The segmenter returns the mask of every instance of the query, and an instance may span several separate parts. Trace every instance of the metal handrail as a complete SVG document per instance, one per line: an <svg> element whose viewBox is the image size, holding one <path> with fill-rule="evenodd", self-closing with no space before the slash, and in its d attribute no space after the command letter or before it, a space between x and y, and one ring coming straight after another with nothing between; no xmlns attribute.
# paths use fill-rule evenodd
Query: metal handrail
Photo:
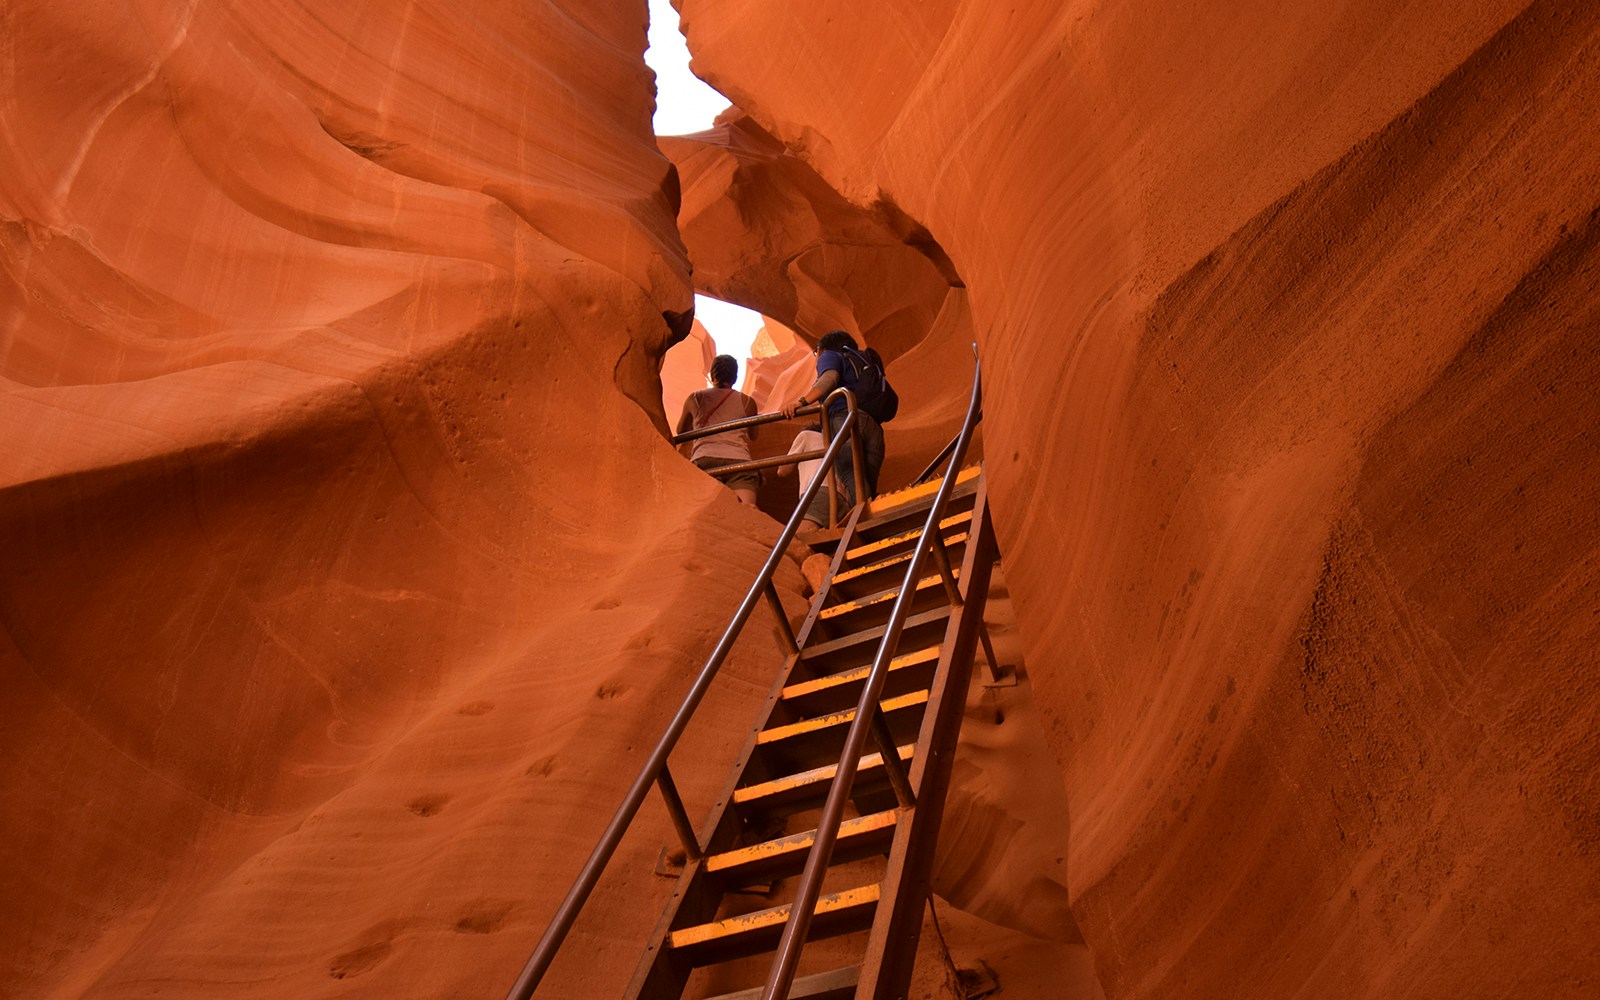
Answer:
<svg viewBox="0 0 1600 1000"><path fill-rule="evenodd" d="M842 397L846 403L847 418L857 413L858 407L854 391L838 386L821 400L795 410L792 417L779 412L752 415L675 434L668 439L674 446L718 434L791 419L820 412L823 439L830 439L830 418L829 408L836 397ZM706 471L716 479L744 472L789 465L822 457L824 452L819 450L724 465ZM865 477L863 448L859 436L853 428L855 421L846 421L851 424L852 472L857 502L865 502ZM839 523L837 471L830 464L825 466L827 477L835 483L830 495L830 525Z"/></svg>
<svg viewBox="0 0 1600 1000"><path fill-rule="evenodd" d="M688 856L699 857L703 852L667 769L667 759L733 647L759 600L773 587L772 579L798 529L801 517L826 477L817 475L802 494L798 504L735 615L640 772L507 995L507 1000L527 1000L531 997L642 804L652 784L659 784ZM856 469L860 470L859 443L853 433L857 418L853 398L850 394L848 413L824 452L824 461L831 463L848 435L857 443Z"/></svg>
<svg viewBox="0 0 1600 1000"><path fill-rule="evenodd" d="M924 558L932 548L931 538L938 537L940 520L956 485L958 473L981 413L981 366L974 343L975 364L971 401L960 433L956 438L947 472L929 510L920 541L914 551L875 658L861 692L834 779L815 832L815 837L760 1000L787 1000L815 910L867 739L881 719L879 701L911 607ZM913 805L901 798L901 807Z"/></svg>
<svg viewBox="0 0 1600 1000"><path fill-rule="evenodd" d="M693 429L672 435L670 441L674 446L701 438L733 430L744 429L769 423L779 422L819 412L824 408L824 402L817 402L797 409L792 417L787 417L781 412L762 413Z"/></svg>

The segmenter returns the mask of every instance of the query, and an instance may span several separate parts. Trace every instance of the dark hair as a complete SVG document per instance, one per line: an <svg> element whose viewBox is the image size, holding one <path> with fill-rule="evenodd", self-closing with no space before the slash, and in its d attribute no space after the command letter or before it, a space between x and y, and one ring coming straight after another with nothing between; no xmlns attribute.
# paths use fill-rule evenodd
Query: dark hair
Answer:
<svg viewBox="0 0 1600 1000"><path fill-rule="evenodd" d="M818 351L838 351L842 348L857 349L858 345L851 335L842 330L834 330L824 335L818 342Z"/></svg>
<svg viewBox="0 0 1600 1000"><path fill-rule="evenodd" d="M732 386L738 375L738 364L735 358L729 355L719 355L714 358L710 370L710 375L713 382L720 386Z"/></svg>

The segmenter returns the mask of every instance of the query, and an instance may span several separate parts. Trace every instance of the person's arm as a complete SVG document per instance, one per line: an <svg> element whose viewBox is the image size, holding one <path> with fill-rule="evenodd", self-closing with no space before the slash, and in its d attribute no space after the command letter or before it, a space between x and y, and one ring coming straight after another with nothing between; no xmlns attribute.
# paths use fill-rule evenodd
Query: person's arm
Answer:
<svg viewBox="0 0 1600 1000"><path fill-rule="evenodd" d="M746 417L753 417L758 415L758 409L754 399L746 395L740 394L744 396L743 400L745 413ZM748 439L752 441L757 438L759 426L750 426L746 431Z"/></svg>
<svg viewBox="0 0 1600 1000"><path fill-rule="evenodd" d="M839 385L840 377L838 371L830 369L822 372L815 381L798 400L785 406L782 410L786 418L792 417L795 411L800 408L822 400Z"/></svg>

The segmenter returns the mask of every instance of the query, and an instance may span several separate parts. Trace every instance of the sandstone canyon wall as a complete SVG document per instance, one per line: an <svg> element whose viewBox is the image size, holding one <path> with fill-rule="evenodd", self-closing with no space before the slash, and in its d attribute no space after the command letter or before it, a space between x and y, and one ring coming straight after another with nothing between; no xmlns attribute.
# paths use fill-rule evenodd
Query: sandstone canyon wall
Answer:
<svg viewBox="0 0 1600 1000"><path fill-rule="evenodd" d="M1068 884L1111 996L1584 996L1593 989L1597 812L1595 351L1600 10L1579 2L1261 4L683 1L698 68L751 116L668 152L683 174L685 251L674 225L678 184L651 139L642 3L124 3L77 7L27 0L0 10L0 674L9 695L0 713L0 979L18 997L492 996L503 990L777 529L692 469L661 440L659 361L690 305L689 256L708 290L723 258L731 297L787 321L882 327L909 410L895 459L934 447L966 395L965 339L981 341L988 380L985 440L1017 623L1072 812ZM551 983L551 996L614 996L671 885L650 873L667 824L651 806ZM1043 937L1076 938L1051 882L1014 864L1066 840L1042 802L1019 837L941 864L941 891ZM721 712L743 719L767 688L765 620L730 666ZM726 734L693 730L676 772L693 805L722 781ZM964 766L1037 775L1046 752L985 723ZM965 800L951 829L998 829ZM862 241L850 205L884 227Z"/></svg>
<svg viewBox="0 0 1600 1000"><path fill-rule="evenodd" d="M494 996L505 989L643 755L777 532L692 468L662 442L657 362L691 304L670 165L653 146L643 3L20 3L0 8L0 675L6 694L0 713L0 993L8 997ZM592 960L558 969L557 996L601 995L629 970L670 884L650 874L666 820L651 811L576 941ZM763 689L771 624L762 610L731 670L727 711L743 713ZM693 767L710 743L691 733L680 780L703 806L726 766Z"/></svg>
<svg viewBox="0 0 1600 1000"><path fill-rule="evenodd" d="M889 2L681 0L696 70L858 207L892 203L927 229L961 274L987 370L986 444L1006 569L1031 670L1073 810L1069 884L1107 993L1123 997L1580 997L1593 991L1600 969L1588 931L1597 921L1600 525L1595 326L1600 307L1600 134L1600 7L1576 0L1271 4Z"/></svg>

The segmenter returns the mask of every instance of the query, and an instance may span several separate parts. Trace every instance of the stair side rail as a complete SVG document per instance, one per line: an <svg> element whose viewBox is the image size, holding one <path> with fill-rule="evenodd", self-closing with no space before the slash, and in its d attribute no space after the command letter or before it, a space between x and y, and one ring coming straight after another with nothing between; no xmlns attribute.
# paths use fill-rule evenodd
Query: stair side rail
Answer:
<svg viewBox="0 0 1600 1000"><path fill-rule="evenodd" d="M687 854L698 858L703 852L667 769L667 758L688 725L758 603L771 586L776 571L797 532L803 514L827 477L818 474L801 494L799 502L744 599L623 800L507 995L507 1000L530 1000L654 783L659 785ZM842 392L847 402L847 414L820 457L831 464L848 438L860 446L854 433L857 420L854 394L840 387L814 407L823 408ZM748 426L752 423L783 419L782 414L767 414L728 423ZM710 427L681 436L685 440L717 431Z"/></svg>
<svg viewBox="0 0 1600 1000"><path fill-rule="evenodd" d="M809 930L863 752L877 720L881 719L879 701L911 607L924 559L932 549L935 537L981 414L981 363L974 343L975 366L969 407L961 430L953 444L944 479L936 493L891 612L886 629L858 701L832 785L816 829L816 834L760 1000L788 1000L801 954ZM902 807L914 805L896 791Z"/></svg>

